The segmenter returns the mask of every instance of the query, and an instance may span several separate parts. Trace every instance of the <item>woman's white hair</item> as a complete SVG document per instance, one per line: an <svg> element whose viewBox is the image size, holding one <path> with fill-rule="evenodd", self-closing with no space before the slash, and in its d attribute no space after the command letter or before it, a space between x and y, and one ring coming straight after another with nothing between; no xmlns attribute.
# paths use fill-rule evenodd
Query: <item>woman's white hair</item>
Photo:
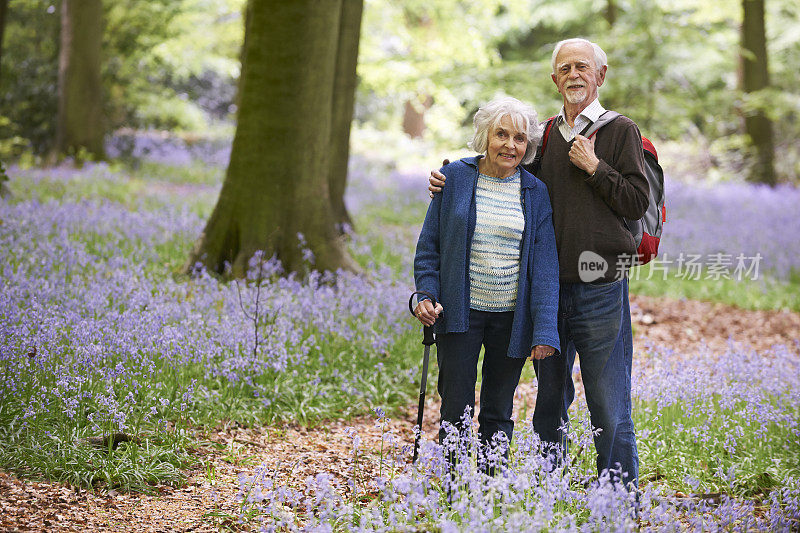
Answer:
<svg viewBox="0 0 800 533"><path fill-rule="evenodd" d="M468 143L468 147L479 153L486 154L488 147L488 133L493 130L503 117L508 116L517 130L526 134L527 141L525 154L522 159L521 164L528 164L535 158L536 149L542 137L542 128L538 122L538 114L532 106L514 98L506 96L494 99L479 108L473 119L474 133L472 140Z"/></svg>
<svg viewBox="0 0 800 533"><path fill-rule="evenodd" d="M607 56L600 46L593 42L582 38L570 38L572 39L563 40L557 43L552 54L551 62L552 72L556 73L556 58L560 50L564 45L573 44L587 44L593 48L595 64L598 70L601 70L603 66L607 66Z"/></svg>

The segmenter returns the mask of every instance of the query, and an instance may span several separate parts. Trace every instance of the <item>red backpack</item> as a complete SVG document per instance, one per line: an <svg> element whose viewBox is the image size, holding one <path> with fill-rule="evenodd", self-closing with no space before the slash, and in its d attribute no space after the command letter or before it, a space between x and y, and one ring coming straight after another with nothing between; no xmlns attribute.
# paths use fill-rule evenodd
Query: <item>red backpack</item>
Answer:
<svg viewBox="0 0 800 533"><path fill-rule="evenodd" d="M649 187L649 204L643 217L637 220L625 219L625 223L632 234L636 243L638 256L637 263L641 265L646 264L656 257L664 223L666 219L665 197L663 171L658 162L658 157L655 147L649 139L642 137L642 144L645 166L645 174ZM622 115L613 111L606 111L581 134L589 139L602 127ZM537 159L540 159L546 147L549 134L556 117L551 117L547 122Z"/></svg>

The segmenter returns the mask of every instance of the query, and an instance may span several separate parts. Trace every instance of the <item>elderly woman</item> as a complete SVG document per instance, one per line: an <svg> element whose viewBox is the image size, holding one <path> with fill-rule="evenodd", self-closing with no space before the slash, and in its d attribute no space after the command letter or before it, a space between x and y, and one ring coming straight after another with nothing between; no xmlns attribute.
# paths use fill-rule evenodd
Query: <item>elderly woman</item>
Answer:
<svg viewBox="0 0 800 533"><path fill-rule="evenodd" d="M420 300L414 312L423 325L435 325L439 371L438 390L442 400L439 420L459 426L465 409L474 410L477 364L481 346L485 348L480 398L479 433L482 442L487 443L500 431L510 443L513 430L512 414L514 393L526 358L541 359L554 354L560 345L557 327L559 272L549 197L545 184L520 167L532 160L541 135L536 113L532 107L510 96L493 100L478 110L474 118L474 137L468 146L483 155L461 159L441 168L449 186L431 200L417 245L414 266L416 290L429 292L438 302L435 307L429 299ZM443 442L445 430L440 427L439 438Z"/></svg>

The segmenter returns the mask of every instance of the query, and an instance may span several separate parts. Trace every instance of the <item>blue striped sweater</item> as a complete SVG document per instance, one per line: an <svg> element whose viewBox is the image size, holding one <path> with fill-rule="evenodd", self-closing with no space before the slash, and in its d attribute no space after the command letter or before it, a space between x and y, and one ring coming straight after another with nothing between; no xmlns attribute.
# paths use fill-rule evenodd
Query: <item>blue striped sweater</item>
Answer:
<svg viewBox="0 0 800 533"><path fill-rule="evenodd" d="M520 199L520 174L518 170L512 175L506 178L493 177L479 173L476 188L476 223L470 253L469 271L470 283L470 307L477 310L493 312L513 311L516 303L519 269L519 257L521 240L525 222Z"/></svg>

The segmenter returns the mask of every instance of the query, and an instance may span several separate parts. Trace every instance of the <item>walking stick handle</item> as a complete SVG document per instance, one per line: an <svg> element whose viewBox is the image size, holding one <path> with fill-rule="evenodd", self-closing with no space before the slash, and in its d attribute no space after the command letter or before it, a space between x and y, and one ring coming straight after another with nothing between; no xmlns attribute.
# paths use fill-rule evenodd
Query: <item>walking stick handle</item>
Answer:
<svg viewBox="0 0 800 533"><path fill-rule="evenodd" d="M416 318L413 302L416 295L422 295L430 299L434 306L434 308L437 304L437 300L433 295L426 291L415 291L410 296L408 305L410 313ZM423 339L422 344L426 346L434 345L435 341L434 331L432 326L423 326Z"/></svg>

